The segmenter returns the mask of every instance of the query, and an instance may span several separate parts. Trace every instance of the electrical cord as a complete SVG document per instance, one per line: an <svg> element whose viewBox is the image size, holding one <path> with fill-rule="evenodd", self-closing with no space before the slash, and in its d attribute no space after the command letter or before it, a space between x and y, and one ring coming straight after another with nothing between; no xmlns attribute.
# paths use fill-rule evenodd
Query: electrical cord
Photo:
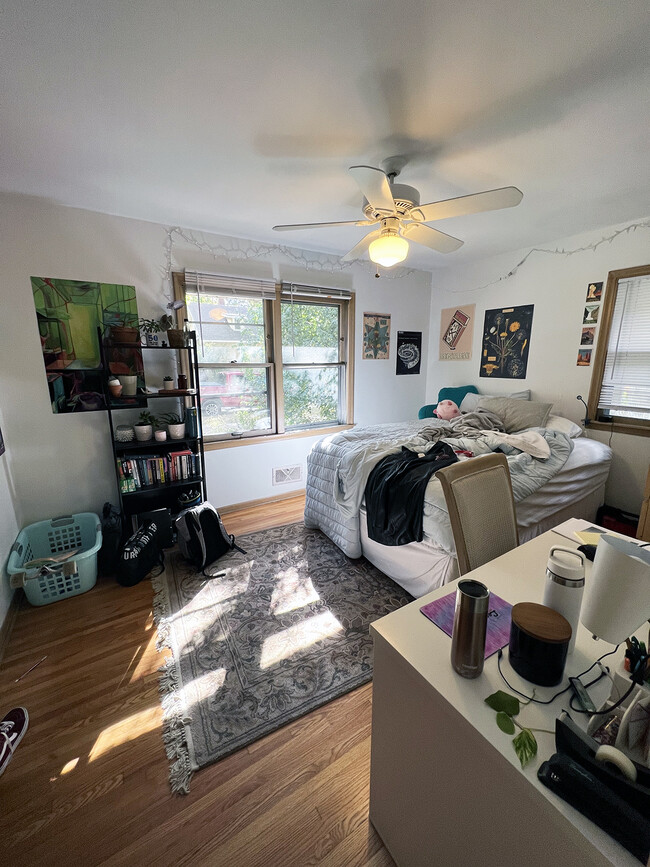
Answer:
<svg viewBox="0 0 650 867"><path fill-rule="evenodd" d="M613 704L602 710L588 711L578 708L573 705L573 696L569 703L570 709L577 713L587 714L591 716L608 714L613 710L621 705L630 695L634 689L643 680L636 680L640 672L644 671L649 657L647 654L639 658L631 675L632 681L628 690ZM585 687L591 686L594 682L585 685Z"/></svg>
<svg viewBox="0 0 650 867"><path fill-rule="evenodd" d="M518 690L511 685L506 678L501 668L501 662L503 654L503 650L501 647L498 652L497 663L498 669L502 679L509 689L530 702L546 705L550 704L556 699L571 689L570 684L553 695L550 699L544 700L537 699L533 696L529 696ZM580 678L587 674L606 657L615 653L621 645L617 645L613 650L604 654L598 659L587 669L575 677ZM599 681L602 677L607 676L606 667L601 666L602 670L600 675L596 679L585 685L587 688Z"/></svg>

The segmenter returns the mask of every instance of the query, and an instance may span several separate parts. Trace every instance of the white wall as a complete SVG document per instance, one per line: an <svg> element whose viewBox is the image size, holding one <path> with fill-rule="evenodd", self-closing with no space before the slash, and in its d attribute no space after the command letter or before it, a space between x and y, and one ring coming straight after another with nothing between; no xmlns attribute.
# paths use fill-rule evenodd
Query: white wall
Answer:
<svg viewBox="0 0 650 867"><path fill-rule="evenodd" d="M531 388L533 400L554 401L554 412L580 422L584 416L584 409L575 396L588 397L592 367L577 367L576 362L582 326L582 317L588 282L606 282L609 270L648 264L650 260L650 230L641 228L636 231L620 234L612 241L570 256L534 252L513 276L484 289L477 289L509 273L528 251L524 250L461 267L451 267L433 274L431 330L427 383L427 401L434 401L441 386L474 383L482 393L504 393L522 388ZM485 309L526 304L535 304L527 374L526 380L495 380L479 377L482 330ZM611 438L614 458L606 493L607 504L635 513L639 511L650 458L650 438L615 433ZM439 361L438 350L441 309L468 303L476 303L472 359L468 361ZM610 236L620 227L608 227L597 232L564 239L542 246L546 249L576 250ZM589 431L588 436L608 442L609 434Z"/></svg>
<svg viewBox="0 0 650 867"><path fill-rule="evenodd" d="M0 345L0 386L5 408L4 432L11 448L7 456L16 491L16 501L22 525L68 512L100 511L104 500L117 501L106 413L53 415L50 407L30 282L30 275L135 285L140 316L159 316L166 302L166 228L160 225L63 207L28 197L5 195L0 196L0 295L4 312ZM339 273L306 269L307 260L318 261L318 255L306 256L304 265L279 252L230 262L223 256L217 259L188 242L176 239L172 250L174 269L201 268L220 272L350 288L356 292L356 345L355 421L362 424L414 418L425 397L426 353L420 376L395 376L396 330L422 330L425 353L429 338L430 275L417 271L399 279L377 279L360 265ZM206 458L209 499L218 506L249 501L291 490L291 486L272 487L271 467L303 463L314 438L299 438L207 452ZM389 361L361 361L361 322L364 311L392 313L391 349ZM202 235L209 244L251 252L250 242Z"/></svg>

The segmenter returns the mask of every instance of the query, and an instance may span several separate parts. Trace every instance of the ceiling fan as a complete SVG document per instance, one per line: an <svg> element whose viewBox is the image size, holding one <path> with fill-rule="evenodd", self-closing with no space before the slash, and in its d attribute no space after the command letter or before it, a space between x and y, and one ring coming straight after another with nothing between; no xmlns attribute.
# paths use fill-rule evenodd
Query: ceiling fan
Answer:
<svg viewBox="0 0 650 867"><path fill-rule="evenodd" d="M356 181L364 196L362 209L366 219L354 221L277 225L272 228L277 231L285 231L335 226L370 226L379 224L379 228L370 232L343 257L343 262L358 259L367 251L372 262L385 267L390 267L403 261L408 253L410 240L441 253L448 253L458 249L464 242L425 224L442 219L511 207L519 204L524 194L515 187L506 187L441 201L420 205L420 193L414 187L394 182L399 173L399 168L388 165L387 170L363 165L350 167L349 172Z"/></svg>

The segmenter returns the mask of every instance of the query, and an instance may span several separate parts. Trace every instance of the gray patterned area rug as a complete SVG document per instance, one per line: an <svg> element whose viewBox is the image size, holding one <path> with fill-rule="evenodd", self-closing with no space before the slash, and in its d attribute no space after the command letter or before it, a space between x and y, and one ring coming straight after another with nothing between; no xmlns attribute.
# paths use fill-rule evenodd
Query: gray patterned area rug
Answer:
<svg viewBox="0 0 650 867"><path fill-rule="evenodd" d="M299 523L261 531L237 539L246 554L232 551L207 570L216 577L205 578L173 551L163 574L154 579L154 606L159 648L169 648L172 655L162 670L163 735L171 764L170 779L173 792L188 793L192 773L372 679L372 645L368 624L412 600L408 594L364 559L350 560L323 534Z"/></svg>

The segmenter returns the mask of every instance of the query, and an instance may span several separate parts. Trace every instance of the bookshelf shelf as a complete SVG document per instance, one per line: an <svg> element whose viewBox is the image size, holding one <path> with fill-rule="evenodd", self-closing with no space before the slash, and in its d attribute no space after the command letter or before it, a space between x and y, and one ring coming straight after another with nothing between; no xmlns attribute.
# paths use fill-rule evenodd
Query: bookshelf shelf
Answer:
<svg viewBox="0 0 650 867"><path fill-rule="evenodd" d="M132 349L142 353L142 361L146 380L148 352L158 353L156 365L160 366L160 353L167 353L171 371L173 359L186 375L190 387L186 389L161 389L156 392L140 391L135 397L111 398L108 388L108 374L104 386L104 394L109 424L119 502L124 526L129 527L139 513L165 508L175 515L184 507L179 501L179 494L193 488L200 492L204 502L207 498L197 355L196 332L190 332L187 336L186 345L181 348L116 343L99 335L104 370L109 374L112 350ZM175 439L124 442L116 439L115 430L123 410L145 410L149 403L160 399L177 402L179 416L187 418L187 409L196 414L196 430L186 434L183 438Z"/></svg>

